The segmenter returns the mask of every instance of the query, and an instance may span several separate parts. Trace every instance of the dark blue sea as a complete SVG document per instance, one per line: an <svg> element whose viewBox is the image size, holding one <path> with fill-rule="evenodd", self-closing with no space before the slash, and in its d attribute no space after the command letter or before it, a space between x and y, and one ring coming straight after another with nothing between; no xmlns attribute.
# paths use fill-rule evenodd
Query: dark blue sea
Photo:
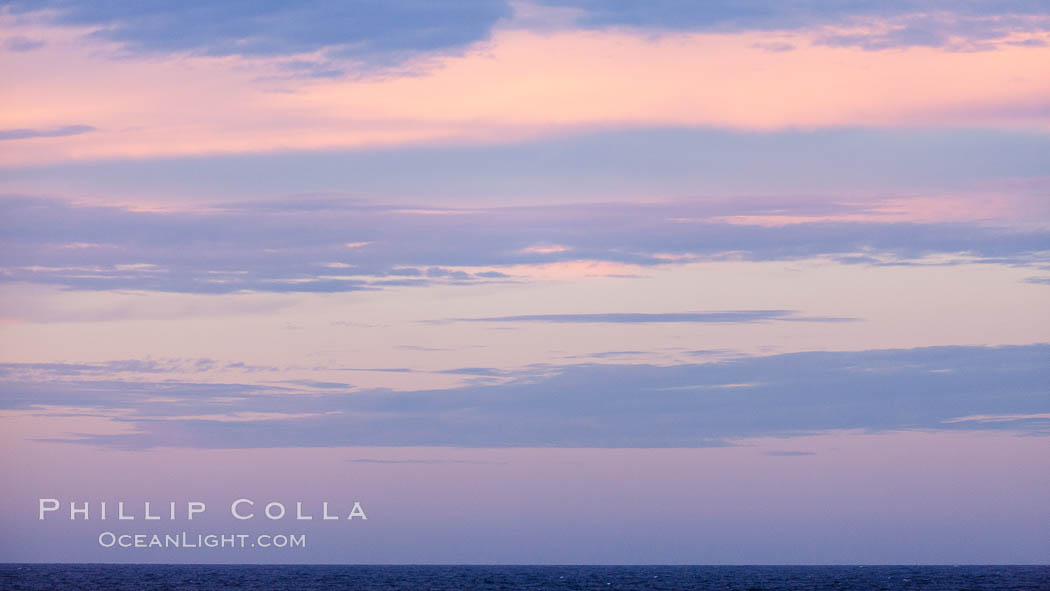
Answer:
<svg viewBox="0 0 1050 591"><path fill-rule="evenodd" d="M186 590L266 589L303 591L346 589L375 590L607 590L864 590L1050 590L1050 566L564 566L380 566L206 565L0 564L0 590Z"/></svg>

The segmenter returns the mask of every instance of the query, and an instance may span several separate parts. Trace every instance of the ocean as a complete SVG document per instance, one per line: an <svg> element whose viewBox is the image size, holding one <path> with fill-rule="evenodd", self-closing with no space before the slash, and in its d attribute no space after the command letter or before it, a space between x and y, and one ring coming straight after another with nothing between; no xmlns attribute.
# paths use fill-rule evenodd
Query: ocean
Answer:
<svg viewBox="0 0 1050 591"><path fill-rule="evenodd" d="M482 590L674 590L693 589L716 590L858 590L1014 590L1050 590L1050 566L449 566L423 565L149 565L83 564L0 564L0 590L154 590L177 591L243 589L265 589L302 591L338 589L455 591Z"/></svg>

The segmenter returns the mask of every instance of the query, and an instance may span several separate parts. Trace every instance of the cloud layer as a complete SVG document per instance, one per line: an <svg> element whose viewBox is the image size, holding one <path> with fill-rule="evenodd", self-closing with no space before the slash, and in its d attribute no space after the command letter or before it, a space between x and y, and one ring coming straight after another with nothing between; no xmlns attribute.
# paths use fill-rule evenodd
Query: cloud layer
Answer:
<svg viewBox="0 0 1050 591"><path fill-rule="evenodd" d="M161 446L219 447L370 446L439 445L478 447L693 447L730 444L735 439L764 436L792 436L831 430L883 430L1004 429L1033 434L1050 435L1050 345L1003 347L955 347L847 352L810 352L685 365L590 364L526 368L510 379L443 390L408 391L356 390L345 384L284 383L228 384L123 381L102 376L88 381L57 368L51 379L33 367L35 379L27 380L24 367L8 366L2 389L4 409L37 410L43 414L107 416L135 427L131 432L74 436L64 441L133 448Z"/></svg>
<svg viewBox="0 0 1050 591"><path fill-rule="evenodd" d="M1050 21L1050 13L1045 6L1023 0L991 2L960 2L948 0L899 0L880 2L845 0L815 0L800 4L770 0L750 2L718 1L692 4L668 0L648 2L643 5L627 0L547 0L550 5L579 10L575 25L593 28L628 27L669 31L777 31L803 29L838 29L819 37L821 42L838 46L858 46L870 51L917 46L942 47L963 50L993 47L995 42L1008 41L1011 33L1044 29Z"/></svg>
<svg viewBox="0 0 1050 591"><path fill-rule="evenodd" d="M79 205L48 199L10 197L0 201L3 212L2 280L36 282L90 290L124 289L202 293L249 291L348 291L440 283L525 280L541 271L547 275L636 275L646 267L701 260L785 260L826 257L850 264L889 265L926 263L924 257L939 257L937 264L984 262L1045 268L1050 247L1050 232L1039 229L1014 229L971 223L878 223L879 213L862 204L824 203L779 204L765 201L679 202L649 204L599 204L478 209L424 209L340 199L302 199L236 204L191 211L138 211L125 208ZM791 219L793 212L835 216L845 211L867 216L864 222L827 221L773 225L746 225L723 220L730 213Z"/></svg>
<svg viewBox="0 0 1050 591"><path fill-rule="evenodd" d="M176 5L161 1L97 3L80 0L53 0L30 2L11 0L0 4L15 14L30 14L54 24L89 28L94 36L124 44L128 50L139 52L192 52L210 55L271 55L309 53L323 50L361 60L386 61L409 53L454 49L487 38L498 22L516 17L512 24L541 30L569 26L587 29L630 28L659 32L731 32L817 30L829 28L850 31L826 37L828 44L860 46L870 50L913 46L948 46L1007 40L1012 33L1032 31L1047 26L1050 11L1037 3L1017 0L981 3L934 0L904 0L874 3L849 0L821 0L800 6L771 0L744 3L723 1L694 4L665 0L641 4L618 0L549 0L516 4L502 0L473 0L449 4L406 1L381 2L308 0L292 6L270 2L245 3L183 2Z"/></svg>
<svg viewBox="0 0 1050 591"><path fill-rule="evenodd" d="M4 1L6 8L17 14L41 12L53 24L91 28L93 36L124 44L127 50L135 52L190 52L208 55L270 55L308 53L326 49L360 60L387 60L399 55L456 48L485 38L496 21L510 14L510 7L502 0L469 0L452 3L339 1L312 0L289 5L279 2L226 2L194 1L174 3L154 0L135 2L84 2L76 0L51 0L43 2Z"/></svg>
<svg viewBox="0 0 1050 591"><path fill-rule="evenodd" d="M770 11L775 22L784 11L763 3L749 18L737 18L729 6L666 9L666 22L689 23L692 12L714 20L681 28L598 25L635 19L631 11L593 9L611 17L557 27L527 27L506 18L507 6L479 1L448 6L419 3L307 3L291 9L282 5L196 2L174 8L166 3L59 3L56 10L25 14L20 2L0 15L12 38L38 39L38 47L16 43L18 72L0 108L0 128L41 129L63 121L82 121L100 130L40 146L21 139L19 150L1 155L0 166L177 155L277 152L448 143L482 145L612 128L705 126L749 130L919 127L1050 130L1047 112L1050 16L1009 11L988 15L975 10L894 17L870 16L880 11L854 5L841 12L860 14L832 25L808 11L787 11L799 17L772 32L761 15Z"/></svg>
<svg viewBox="0 0 1050 591"><path fill-rule="evenodd" d="M574 324L583 323L632 324L670 323L742 323L772 321L815 322L847 322L857 319L836 317L819 317L801 316L789 310L744 310L742 311L656 313L600 313L523 315L488 317L458 318L452 320L466 322L493 322L497 323L520 322L565 323Z"/></svg>
<svg viewBox="0 0 1050 591"><path fill-rule="evenodd" d="M72 136L90 132L96 130L92 126L84 125L68 125L55 128L47 129L30 129L26 128L18 129L0 129L0 140L16 140L38 138L48 138Z"/></svg>

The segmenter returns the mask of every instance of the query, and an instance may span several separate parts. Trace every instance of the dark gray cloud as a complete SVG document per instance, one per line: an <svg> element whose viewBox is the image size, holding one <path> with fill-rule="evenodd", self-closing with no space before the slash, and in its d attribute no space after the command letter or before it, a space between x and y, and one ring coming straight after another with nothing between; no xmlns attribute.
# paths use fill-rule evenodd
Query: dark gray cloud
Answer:
<svg viewBox="0 0 1050 591"><path fill-rule="evenodd" d="M88 133L97 130L93 127L88 125L70 125L55 128L43 129L22 128L14 129L6 129L0 130L0 140L12 140L40 138L63 137Z"/></svg>
<svg viewBox="0 0 1050 591"><path fill-rule="evenodd" d="M498 383L473 383L453 389L417 391L359 390L344 392L324 387L238 384L154 383L101 380L34 381L7 378L0 383L0 405L7 409L32 409L44 404L96 410L101 415L114 414L135 425L137 433L72 437L67 441L120 447L187 446L199 448L374 445L379 446L444 445L456 446L689 447L730 444L735 439L757 436L792 436L840 429L873 431L894 430L1003 429L1050 436L1050 344L1006 347L947 347L849 352L809 352L670 366L635 364L582 364L531 367ZM257 414L238 421L224 421L206 417L219 415L235 419L239 413L284 413L292 418L272 419Z"/></svg>
<svg viewBox="0 0 1050 591"><path fill-rule="evenodd" d="M72 204L51 198L0 197L0 281L25 281L85 290L127 289L195 293L228 293L246 290L272 292L340 292L404 286L512 281L487 267L592 260L647 266L669 265L678 260L734 258L753 261L801 259L818 256L838 257L841 262L864 264L914 264L927 254L967 255L958 259L1010 265L1043 265L1050 248L1050 230L1014 229L967 223L824 222L765 227L711 221L727 215L800 215L804 212L866 212L877 205L768 199L696 200L643 204L588 204L448 210L434 216L406 206L382 206L353 200L321 199L233 204L190 212L155 212ZM604 321L660 321L658 317L625 316ZM546 321L595 321L565 317ZM780 320L804 320L782 313ZM553 243L564 248L532 248Z"/></svg>

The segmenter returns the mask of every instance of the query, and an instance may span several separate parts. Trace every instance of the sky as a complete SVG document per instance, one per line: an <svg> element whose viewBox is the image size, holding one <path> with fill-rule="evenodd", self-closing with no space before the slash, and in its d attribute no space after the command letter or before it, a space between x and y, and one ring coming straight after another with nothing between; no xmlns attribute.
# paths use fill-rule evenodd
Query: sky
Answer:
<svg viewBox="0 0 1050 591"><path fill-rule="evenodd" d="M0 562L890 564L1045 563L1050 551L1050 53L1050 9L1031 1L624 2L619 0L307 2L6 0L0 3L0 465ZM105 548L97 538L101 532L306 534L307 548ZM208 512L195 520L67 520L68 502L152 504L207 502ZM227 509L237 497L346 512L359 501L368 520L234 520ZM38 519L41 498L61 500L60 512Z"/></svg>

